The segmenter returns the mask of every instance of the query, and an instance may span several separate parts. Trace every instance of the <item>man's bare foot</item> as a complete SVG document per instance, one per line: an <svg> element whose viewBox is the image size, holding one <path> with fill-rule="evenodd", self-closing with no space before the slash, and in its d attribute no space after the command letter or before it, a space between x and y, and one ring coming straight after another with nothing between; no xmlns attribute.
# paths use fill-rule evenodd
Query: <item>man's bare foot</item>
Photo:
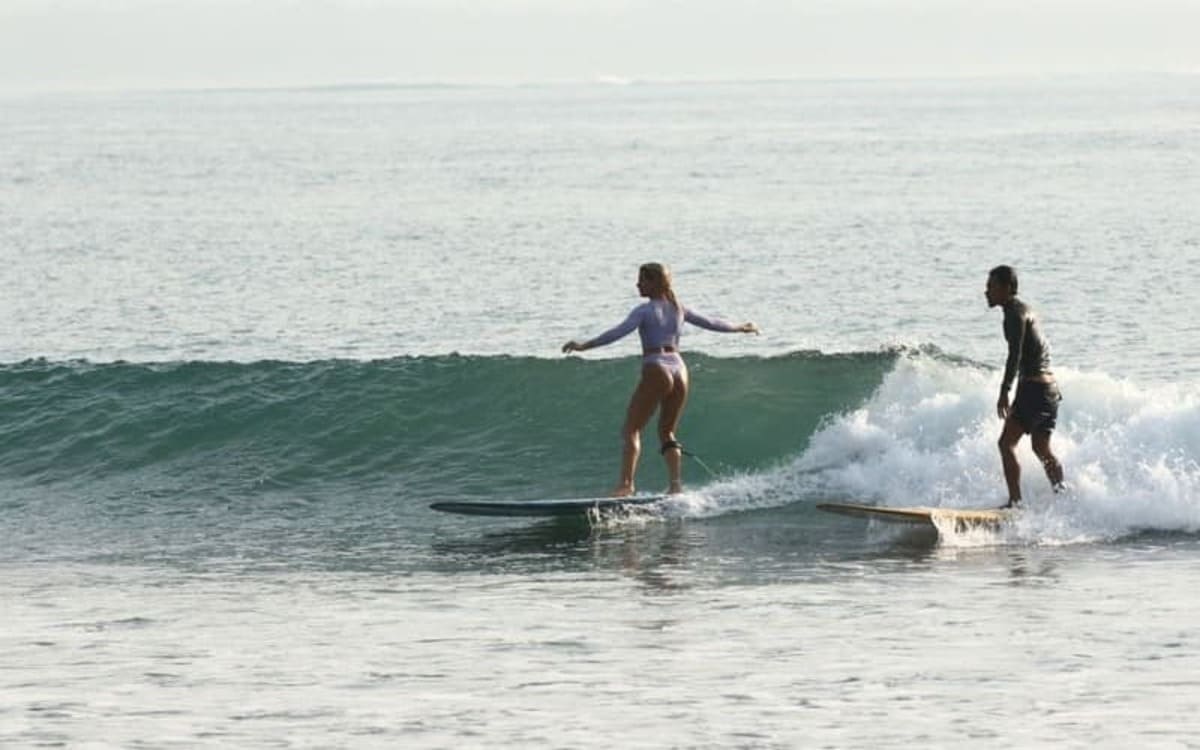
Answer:
<svg viewBox="0 0 1200 750"><path fill-rule="evenodd" d="M1003 509L1015 509L1021 507L1021 498L1014 499L1008 499L1010 500L999 508Z"/></svg>
<svg viewBox="0 0 1200 750"><path fill-rule="evenodd" d="M681 494L683 492L682 483L679 481L671 481L667 493L671 495L677 494Z"/></svg>
<svg viewBox="0 0 1200 750"><path fill-rule="evenodd" d="M635 494L635 489L633 485L619 485L610 492L610 497L619 498L631 496Z"/></svg>

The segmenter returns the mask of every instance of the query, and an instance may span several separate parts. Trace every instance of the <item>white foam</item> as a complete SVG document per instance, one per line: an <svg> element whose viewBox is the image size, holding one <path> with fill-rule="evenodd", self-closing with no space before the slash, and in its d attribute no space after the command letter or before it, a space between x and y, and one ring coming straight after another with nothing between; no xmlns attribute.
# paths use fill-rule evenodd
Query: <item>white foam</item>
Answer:
<svg viewBox="0 0 1200 750"><path fill-rule="evenodd" d="M749 508L796 501L834 498L893 506L920 505L961 508L998 506L1007 496L996 443L1002 425L995 412L999 373L928 356L902 357L869 400L857 410L832 417L812 437L806 449L787 465L757 475L733 478L704 489L709 503L726 508ZM1026 541L1053 544L1112 538L1147 529L1196 533L1200 526L1200 393L1183 386L1145 387L1104 374L1057 370L1064 397L1052 445L1064 466L1070 492L1055 497L1027 438L1018 447L1026 512L1005 534Z"/></svg>

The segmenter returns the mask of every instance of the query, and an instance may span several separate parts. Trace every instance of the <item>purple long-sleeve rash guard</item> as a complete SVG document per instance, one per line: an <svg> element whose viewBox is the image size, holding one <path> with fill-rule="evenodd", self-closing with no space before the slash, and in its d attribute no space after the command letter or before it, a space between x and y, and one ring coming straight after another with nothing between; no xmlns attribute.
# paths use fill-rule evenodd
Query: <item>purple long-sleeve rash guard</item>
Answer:
<svg viewBox="0 0 1200 750"><path fill-rule="evenodd" d="M678 349L681 323L685 321L702 328L718 332L738 332L738 326L719 319L709 318L687 308L681 317L673 304L666 300L652 299L634 308L623 322L586 342L587 348L599 347L613 342L629 334L635 329L639 330L643 351L671 347Z"/></svg>

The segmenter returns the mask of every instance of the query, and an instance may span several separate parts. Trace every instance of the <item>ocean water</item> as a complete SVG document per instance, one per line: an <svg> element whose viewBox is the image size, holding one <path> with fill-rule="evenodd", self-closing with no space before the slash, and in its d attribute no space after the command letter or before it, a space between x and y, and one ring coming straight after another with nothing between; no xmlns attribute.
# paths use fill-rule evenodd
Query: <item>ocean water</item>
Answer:
<svg viewBox="0 0 1200 750"><path fill-rule="evenodd" d="M1200 731L1200 598L1200 322L1192 301L1200 274L1200 76L1150 76L1025 79L155 92L9 97L0 101L0 514L0 745L7 747L804 747L996 746L1196 747ZM636 304L636 266L652 259L671 265L681 301L707 313L760 323L760 337L688 331L683 342L694 385L680 436L702 461L686 464L687 492L653 511L589 522L459 517L429 510L431 501L596 496L615 482L620 421L638 369L633 338L576 357L559 354L561 343L605 330ZM1008 528L959 534L886 527L818 512L822 501L977 508L1004 500L994 404L1005 348L998 314L982 298L987 269L1002 262L1019 268L1022 295L1040 311L1065 399L1054 441L1072 487L1053 496L1026 444L1021 449L1027 510ZM666 484L651 436L638 480L645 492Z"/></svg>

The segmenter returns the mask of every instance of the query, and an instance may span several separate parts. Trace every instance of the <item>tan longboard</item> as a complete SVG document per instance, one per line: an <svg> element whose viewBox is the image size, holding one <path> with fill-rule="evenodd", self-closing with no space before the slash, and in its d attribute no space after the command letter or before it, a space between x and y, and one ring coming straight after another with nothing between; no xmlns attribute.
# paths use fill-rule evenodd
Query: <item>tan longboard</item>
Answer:
<svg viewBox="0 0 1200 750"><path fill-rule="evenodd" d="M877 520L885 522L928 526L935 528L951 525L957 532L975 528L995 528L1014 518L1014 511L1006 508L982 509L965 509L918 507L890 507L859 504L825 503L815 506L819 509L836 514Z"/></svg>

